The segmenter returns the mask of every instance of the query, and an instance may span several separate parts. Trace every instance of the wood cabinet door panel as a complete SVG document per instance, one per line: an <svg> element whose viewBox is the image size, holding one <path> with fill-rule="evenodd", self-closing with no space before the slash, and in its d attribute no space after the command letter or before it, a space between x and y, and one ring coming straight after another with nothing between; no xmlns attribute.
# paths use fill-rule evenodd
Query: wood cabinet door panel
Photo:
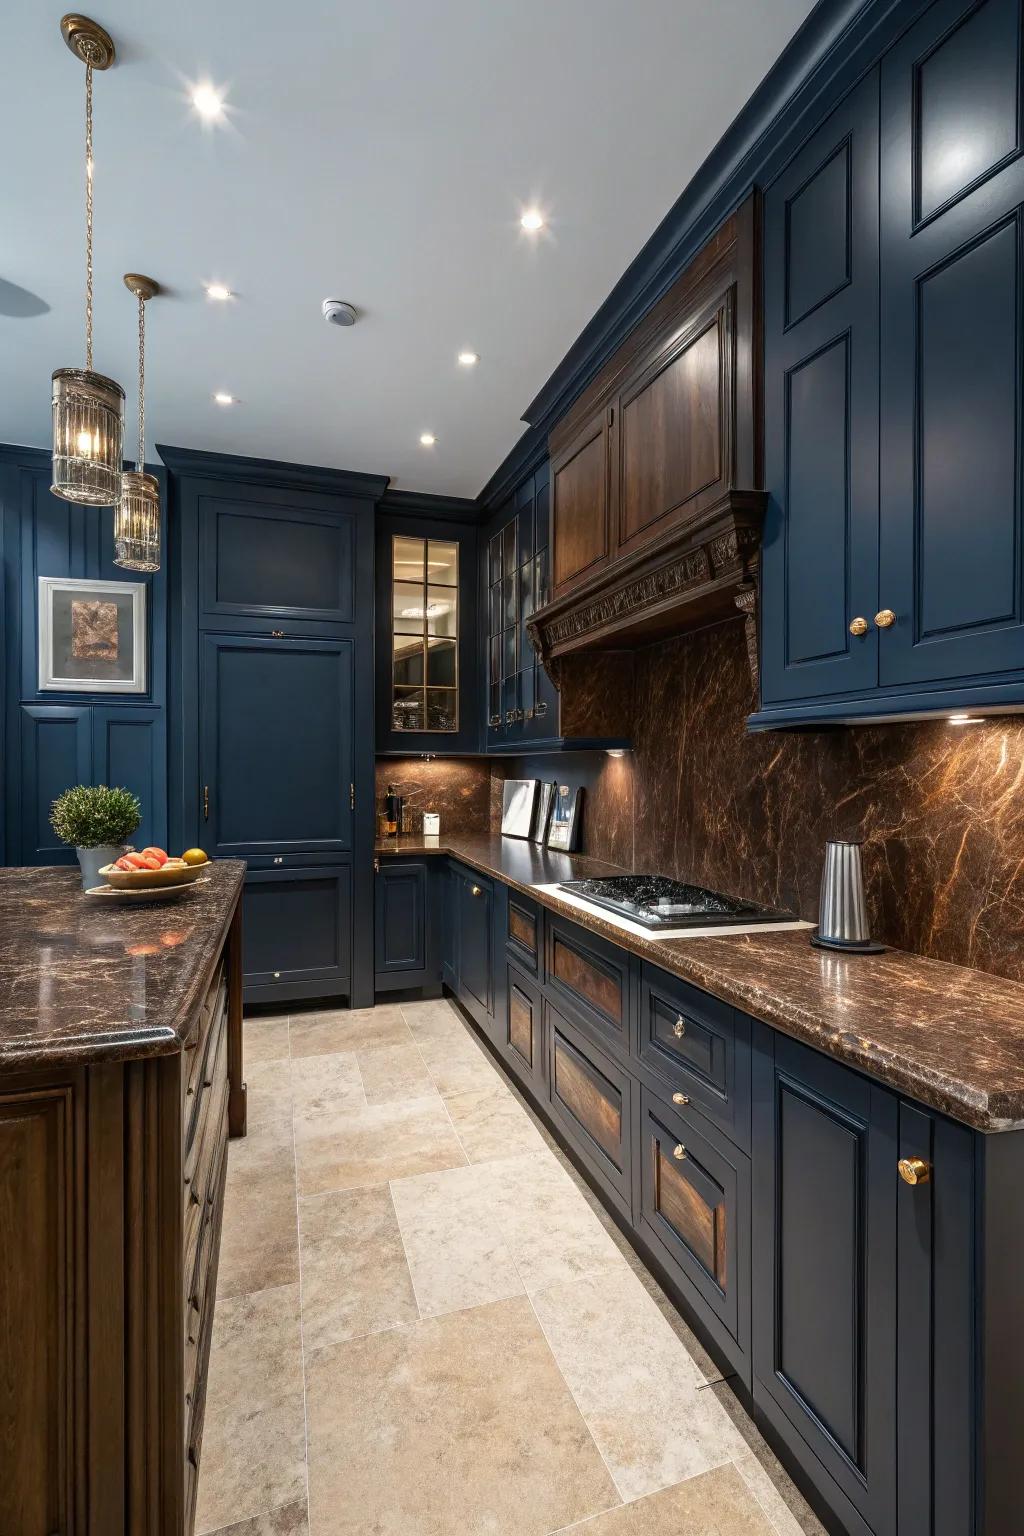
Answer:
<svg viewBox="0 0 1024 1536"><path fill-rule="evenodd" d="M603 409L596 418L587 423L575 439L551 459L552 511L552 597L558 597L605 564L611 556L609 508L608 411Z"/></svg>
<svg viewBox="0 0 1024 1536"><path fill-rule="evenodd" d="M762 556L762 701L766 704L876 687L879 634L871 622L878 606L878 76L876 70L838 108L767 191L765 201L765 483L768 493ZM865 635L853 636L848 626L858 616L869 623Z"/></svg>
<svg viewBox="0 0 1024 1536"><path fill-rule="evenodd" d="M878 638L882 684L924 684L1024 668L1024 447L1021 379L1024 374L1024 163L1022 148L1021 8L1017 0L986 0L979 5L939 0L886 56L882 66L882 112L886 126L881 161L881 487L880 606L894 611L897 621Z"/></svg>
<svg viewBox="0 0 1024 1536"><path fill-rule="evenodd" d="M594 935L549 914L544 926L546 947L545 976L548 987L575 1022L595 1034L599 1041L612 1044L624 1053L628 1046L629 1012L629 959L624 951Z"/></svg>
<svg viewBox="0 0 1024 1536"><path fill-rule="evenodd" d="M504 1013L506 1021L498 1039L511 1069L520 1080L538 1089L542 1089L547 1066L543 1038L543 1004L539 987L512 963L506 966Z"/></svg>
<svg viewBox="0 0 1024 1536"><path fill-rule="evenodd" d="M72 1266L73 1196L70 1159L72 1140L71 1090L59 1088L0 1095L0 1251L6 1256L0 1296L0 1432L4 1469L0 1482L0 1531L40 1536L71 1529L74 1407L72 1385L74 1278Z"/></svg>
<svg viewBox="0 0 1024 1536"><path fill-rule="evenodd" d="M627 382L619 397L611 450L618 467L616 486L617 555L629 553L668 531L702 505L701 493L718 493L729 483L732 451L729 409L732 393L734 337L734 299L732 291L687 325L634 380Z"/></svg>
<svg viewBox="0 0 1024 1536"><path fill-rule="evenodd" d="M632 1086L630 1075L597 1048L564 1017L546 1003L549 1060L547 1092L550 1111L568 1139L603 1186L627 1214L631 1213L631 1120Z"/></svg>
<svg viewBox="0 0 1024 1536"><path fill-rule="evenodd" d="M895 1394L896 1100L891 1094L835 1062L759 1026L754 1089L754 1260L760 1283L753 1289L753 1360L755 1380L772 1407L772 1420L788 1440L795 1434L807 1445L876 1536L891 1536L895 1529Z"/></svg>
<svg viewBox="0 0 1024 1536"><path fill-rule="evenodd" d="M541 909L526 898L520 897L516 892L510 892L508 899L508 917L507 942L509 953L517 963L536 975L539 966L540 950Z"/></svg>

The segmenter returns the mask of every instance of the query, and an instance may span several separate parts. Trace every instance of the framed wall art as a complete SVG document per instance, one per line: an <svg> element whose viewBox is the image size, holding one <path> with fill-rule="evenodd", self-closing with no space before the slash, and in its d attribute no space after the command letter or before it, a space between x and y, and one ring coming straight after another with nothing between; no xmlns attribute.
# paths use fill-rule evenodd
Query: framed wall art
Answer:
<svg viewBox="0 0 1024 1536"><path fill-rule="evenodd" d="M141 694L146 692L146 583L104 581L43 576L38 578L38 684L40 691Z"/></svg>
<svg viewBox="0 0 1024 1536"><path fill-rule="evenodd" d="M547 832L546 846L565 851L574 851L578 833L583 790L559 783L555 790Z"/></svg>

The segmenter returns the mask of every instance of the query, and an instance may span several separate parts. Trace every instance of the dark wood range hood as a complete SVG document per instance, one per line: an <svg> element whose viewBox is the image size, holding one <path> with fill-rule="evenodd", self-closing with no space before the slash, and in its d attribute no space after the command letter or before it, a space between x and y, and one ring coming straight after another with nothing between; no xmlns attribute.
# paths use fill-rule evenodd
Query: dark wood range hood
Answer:
<svg viewBox="0 0 1024 1536"><path fill-rule="evenodd" d="M560 687L566 674L559 661L582 651L625 651L735 615L745 615L752 665L756 669L756 589L765 494L761 485L758 206L753 194L719 229L669 291L637 327L551 436L551 600L527 621L531 639Z"/></svg>

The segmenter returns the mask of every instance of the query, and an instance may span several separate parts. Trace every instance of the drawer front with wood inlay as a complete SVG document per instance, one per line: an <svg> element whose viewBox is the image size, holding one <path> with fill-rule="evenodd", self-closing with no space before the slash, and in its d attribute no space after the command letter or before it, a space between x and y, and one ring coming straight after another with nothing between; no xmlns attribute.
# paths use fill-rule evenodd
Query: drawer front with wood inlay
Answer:
<svg viewBox="0 0 1024 1536"><path fill-rule="evenodd" d="M549 1061L548 1068L547 1101L553 1118L602 1186L628 1216L632 1213L631 1178L631 1078L616 1062L590 1042L586 1036L551 1006L546 1004Z"/></svg>
<svg viewBox="0 0 1024 1536"><path fill-rule="evenodd" d="M545 924L546 944L546 981L548 990L558 998L558 1005L576 1023L590 1032L604 1045L612 1044L624 1057L628 1049L629 1003L629 959L624 951L581 929L549 914Z"/></svg>
<svg viewBox="0 0 1024 1536"><path fill-rule="evenodd" d="M517 967L508 964L507 971L505 1028L499 1041L511 1069L521 1081L535 1088L543 1083L546 1065L543 1044L543 1015L541 993L535 982L527 977Z"/></svg>
<svg viewBox="0 0 1024 1536"><path fill-rule="evenodd" d="M507 946L509 954L521 966L536 975L538 970L540 946L541 911L535 904L513 890L508 896L508 919Z"/></svg>
<svg viewBox="0 0 1024 1536"><path fill-rule="evenodd" d="M645 1080L660 1094L671 1088L674 1104L699 1110L747 1152L750 1146L750 1088L749 1021L725 1003L682 980L646 963L642 964L635 1055Z"/></svg>
<svg viewBox="0 0 1024 1536"><path fill-rule="evenodd" d="M642 1085L640 1091L640 1223L642 1232L715 1339L730 1354L749 1382L749 1165L747 1159L698 1116L663 1102Z"/></svg>

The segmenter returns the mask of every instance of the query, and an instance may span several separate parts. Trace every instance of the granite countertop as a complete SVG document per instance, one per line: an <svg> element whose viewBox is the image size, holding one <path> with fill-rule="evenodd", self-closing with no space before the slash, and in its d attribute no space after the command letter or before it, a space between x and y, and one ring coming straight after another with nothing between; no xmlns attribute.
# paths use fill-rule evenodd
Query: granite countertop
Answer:
<svg viewBox="0 0 1024 1536"><path fill-rule="evenodd" d="M855 1067L896 1090L982 1131L1024 1128L1024 984L893 949L879 955L846 955L812 948L805 930L673 940L636 936L532 887L619 870L586 857L553 853L537 845L499 836L446 834L436 839L406 837L378 842L378 854L448 854L531 895L543 905L736 1006L781 1031Z"/></svg>
<svg viewBox="0 0 1024 1536"><path fill-rule="evenodd" d="M82 1064L165 1054L179 1050L200 1003L211 967L223 943L239 898L245 867L241 860L211 862L207 879L176 900L145 905L102 904L83 896L78 868L0 868L0 1069L17 1070L59 1063Z"/></svg>

